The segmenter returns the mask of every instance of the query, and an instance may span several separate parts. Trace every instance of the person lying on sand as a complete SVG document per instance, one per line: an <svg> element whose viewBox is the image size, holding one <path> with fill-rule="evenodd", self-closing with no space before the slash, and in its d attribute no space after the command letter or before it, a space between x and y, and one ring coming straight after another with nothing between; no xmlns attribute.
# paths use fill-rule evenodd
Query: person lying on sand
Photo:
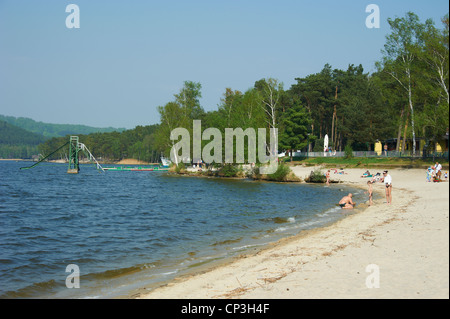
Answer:
<svg viewBox="0 0 450 319"><path fill-rule="evenodd" d="M381 173L377 172L377 174L376 174L372 177L371 182L374 183L380 180L380 177Z"/></svg>
<svg viewBox="0 0 450 319"><path fill-rule="evenodd" d="M363 178L372 177L372 175L368 170L360 177Z"/></svg>
<svg viewBox="0 0 450 319"><path fill-rule="evenodd" d="M340 201L339 204L342 209L353 209L356 204L352 200L352 193L347 194L349 195L343 197Z"/></svg>

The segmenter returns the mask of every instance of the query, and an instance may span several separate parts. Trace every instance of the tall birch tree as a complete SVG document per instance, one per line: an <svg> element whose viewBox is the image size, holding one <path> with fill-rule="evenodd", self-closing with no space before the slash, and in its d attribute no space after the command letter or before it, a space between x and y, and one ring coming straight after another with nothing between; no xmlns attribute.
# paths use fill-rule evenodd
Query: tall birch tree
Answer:
<svg viewBox="0 0 450 319"><path fill-rule="evenodd" d="M415 74L413 74L413 65L417 58L417 53L422 41L421 36L423 30L423 26L420 22L418 16L412 12L408 12L404 18L387 19L392 32L386 36L386 43L384 46L382 64L379 65L385 73L386 72L395 79L399 86L403 89L407 96L410 115L412 135L413 145L413 157L416 153L416 138L415 121L413 97L414 93L413 84Z"/></svg>

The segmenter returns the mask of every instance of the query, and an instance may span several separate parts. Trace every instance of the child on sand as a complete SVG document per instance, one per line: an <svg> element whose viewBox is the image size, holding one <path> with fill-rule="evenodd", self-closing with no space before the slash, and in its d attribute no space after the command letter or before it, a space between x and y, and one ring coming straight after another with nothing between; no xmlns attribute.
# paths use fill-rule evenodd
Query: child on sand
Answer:
<svg viewBox="0 0 450 319"><path fill-rule="evenodd" d="M369 187L368 191L364 192L365 194L368 193L369 197L369 206L372 206L373 204L372 197L373 199L373 192L372 183L373 182L369 181L366 183L370 186Z"/></svg>

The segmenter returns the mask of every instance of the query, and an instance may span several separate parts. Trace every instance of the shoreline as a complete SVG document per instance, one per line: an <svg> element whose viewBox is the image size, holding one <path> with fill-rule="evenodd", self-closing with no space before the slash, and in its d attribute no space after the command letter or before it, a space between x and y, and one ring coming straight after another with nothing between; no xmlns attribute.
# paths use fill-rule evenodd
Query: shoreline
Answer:
<svg viewBox="0 0 450 319"><path fill-rule="evenodd" d="M140 165L147 166L158 165L161 163L153 163L142 161L136 159L130 158L132 159L124 159L117 161L99 161L100 164L107 165ZM37 163L31 159L1 159L0 157L0 161L14 161L28 162ZM68 164L68 160L63 160L60 159L56 160L48 160L43 163L47 163ZM93 163L87 160L82 160L81 159L80 164L93 164Z"/></svg>
<svg viewBox="0 0 450 319"><path fill-rule="evenodd" d="M448 183L426 183L423 169L393 169L393 205L386 205L380 183L374 184L374 205L325 227L301 232L297 235L281 239L253 253L247 253L215 265L208 265L192 274L180 276L149 292L142 288L132 293L131 298L172 299L199 298L252 298L256 299L287 298L448 298ZM360 178L363 169L348 169L348 175L331 176L349 186L367 189L367 179ZM366 285L366 266L376 264L379 268L381 280L379 289L369 289ZM298 177L303 178L312 168L296 166L291 168ZM433 214L429 220L422 215L423 205ZM421 192L422 186L427 192ZM430 245L436 249L429 250Z"/></svg>
<svg viewBox="0 0 450 319"><path fill-rule="evenodd" d="M244 241L244 246L231 248L232 250L236 249L236 253L228 254L219 253L193 262L194 266L183 269L177 271L178 274L174 277L148 284L144 284L140 287L135 284L136 288L129 290L126 294L122 294L116 297L120 299L138 298L158 288L170 285L174 282L182 281L195 276L203 274L215 269L227 266L241 259L250 257L277 246L281 242L285 242L294 238L301 237L317 229L330 226L342 219L346 218L350 215L358 212L368 207L363 203L353 211L349 210L340 211L341 215L338 220L329 221L318 226L305 226L306 228L300 227L296 234L292 233L287 233L277 238L267 239L260 238L254 243L255 237L249 237L247 241ZM181 174L173 172L171 176L177 177L194 178L202 178L225 180L237 180L241 181L245 180L251 183L285 184L321 185L326 188L325 183L310 183L303 180L294 182L288 181L282 181L258 180L246 177L231 177L209 176L193 174ZM362 188L357 185L340 185L340 187L351 188L353 192L358 193L360 198L360 191ZM326 215L329 210L336 210L337 208L331 207L321 213ZM241 238L236 241L241 241Z"/></svg>

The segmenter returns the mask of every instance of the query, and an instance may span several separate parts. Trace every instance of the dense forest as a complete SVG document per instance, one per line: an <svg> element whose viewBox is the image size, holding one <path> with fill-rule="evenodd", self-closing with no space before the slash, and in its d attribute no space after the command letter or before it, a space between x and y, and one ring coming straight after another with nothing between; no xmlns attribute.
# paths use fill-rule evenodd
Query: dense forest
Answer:
<svg viewBox="0 0 450 319"><path fill-rule="evenodd" d="M32 155L37 154L39 144L44 142L45 138L41 135L35 134L0 120L0 158L31 158Z"/></svg>
<svg viewBox="0 0 450 319"><path fill-rule="evenodd" d="M110 161L119 160L125 158L133 158L148 162L160 162L160 151L155 148L154 133L160 125L150 125L148 126L138 126L134 129L121 132L97 133L92 133L88 135L79 135L80 141L87 146L97 159ZM58 148L69 140L69 136L53 138L38 146L40 153L45 156ZM61 153L53 155L52 159L65 159L67 155L67 150L62 149Z"/></svg>
<svg viewBox="0 0 450 319"><path fill-rule="evenodd" d="M439 28L431 19L422 22L413 12L408 12L404 17L388 18L391 31L382 50L382 59L376 63L377 71L371 74L365 72L361 65L349 65L346 70L335 69L327 63L320 72L296 79L296 83L286 90L277 79L271 78L256 80L252 87L244 91L226 88L217 110L206 112L200 103L202 85L196 82L186 81L173 100L158 108L160 115L160 124L121 132L90 134L82 137L82 142L86 144L96 156L112 159L131 157L149 160L162 153L168 157L171 148L177 141L170 140L170 131L182 126L192 133L193 120L201 120L203 128L217 128L224 135L225 128L278 128L278 150L297 150L322 151L324 134L330 137L330 146L334 149L372 150L375 142L395 138L397 151L407 149L406 140L412 141L412 154L417 151L416 139L421 138L432 148L449 130L449 26L448 15L443 17ZM40 146L41 152L46 153L58 144L63 144L63 140L53 139ZM205 146L210 141L202 141Z"/></svg>

